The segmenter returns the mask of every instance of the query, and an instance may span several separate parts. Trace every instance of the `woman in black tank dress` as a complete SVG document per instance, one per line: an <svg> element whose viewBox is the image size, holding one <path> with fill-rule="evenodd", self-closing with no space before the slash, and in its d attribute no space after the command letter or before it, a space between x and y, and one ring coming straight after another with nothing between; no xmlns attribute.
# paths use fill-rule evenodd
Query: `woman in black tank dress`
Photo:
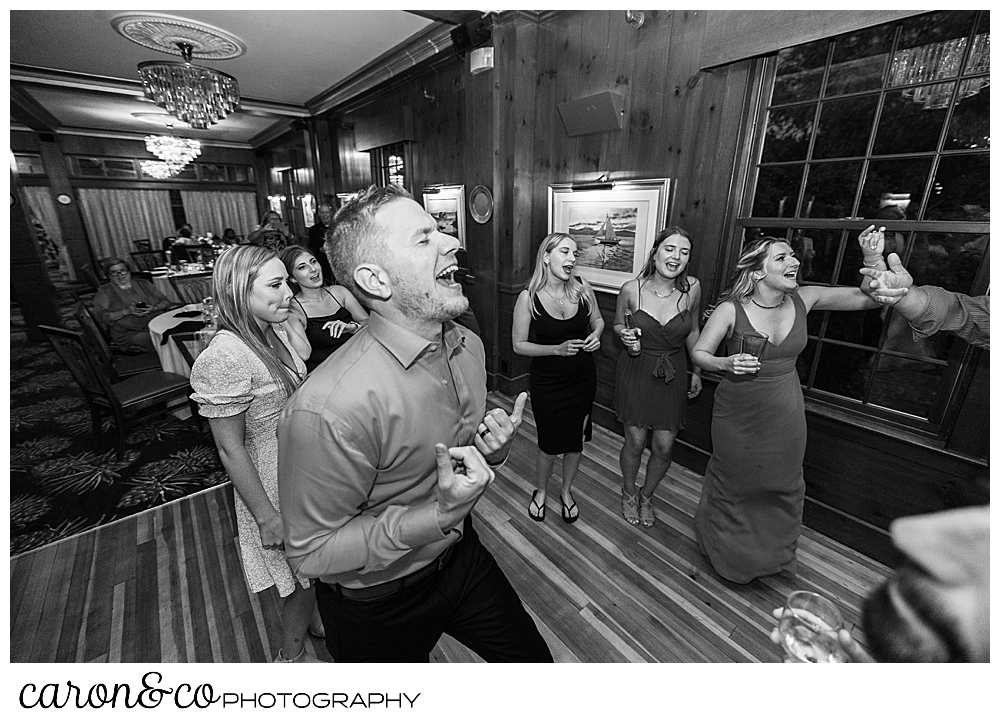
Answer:
<svg viewBox="0 0 1000 723"><path fill-rule="evenodd" d="M515 306L512 333L513 350L518 354L532 357L529 388L537 431L538 447L536 466L537 488L533 493L528 512L533 521L543 521L545 513L546 488L556 456L563 455L563 479L561 493L561 517L567 523L574 523L580 515L571 490L582 455L583 441L591 439L591 411L596 389L596 369L592 353L600 347L600 338L604 325L594 292L587 281L573 274L576 262L577 244L570 235L555 233L546 237L539 248L534 271L526 289L520 293Z"/></svg>
<svg viewBox="0 0 1000 723"><path fill-rule="evenodd" d="M368 322L368 315L354 297L344 286L323 286L322 270L314 254L303 247L294 245L285 249L280 257L288 272L290 285L296 293L292 301L292 312L288 323L301 330L307 344L297 343L293 345L306 364L309 373L345 343Z"/></svg>

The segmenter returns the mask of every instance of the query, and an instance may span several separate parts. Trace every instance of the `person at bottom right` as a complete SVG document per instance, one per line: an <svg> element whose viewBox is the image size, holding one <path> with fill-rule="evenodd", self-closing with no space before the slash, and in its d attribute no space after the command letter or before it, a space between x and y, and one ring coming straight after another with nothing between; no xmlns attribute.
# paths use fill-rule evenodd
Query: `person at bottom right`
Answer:
<svg viewBox="0 0 1000 723"><path fill-rule="evenodd" d="M715 393L711 433L713 445L694 522L697 542L719 576L737 583L748 583L759 577L785 572L794 574L805 492L803 468L807 432L804 401L795 363L807 342L806 314L813 310L864 310L877 306L860 288L809 286L798 287L799 262L786 240L763 236L747 245L740 256L730 284L711 313L692 355L694 363L703 369L726 373ZM741 338L752 331L765 333L769 340L759 358L741 352ZM716 357L716 348L725 341L725 355Z"/></svg>

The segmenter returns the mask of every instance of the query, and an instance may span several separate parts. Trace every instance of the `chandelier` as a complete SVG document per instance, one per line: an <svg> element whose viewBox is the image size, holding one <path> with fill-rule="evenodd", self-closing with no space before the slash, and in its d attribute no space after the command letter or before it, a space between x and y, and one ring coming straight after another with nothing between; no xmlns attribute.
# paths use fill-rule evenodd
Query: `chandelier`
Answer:
<svg viewBox="0 0 1000 723"><path fill-rule="evenodd" d="M147 150L162 160L182 167L188 164L201 153L201 143L197 140L180 138L173 136L159 135L161 136L151 135L144 137Z"/></svg>
<svg viewBox="0 0 1000 723"><path fill-rule="evenodd" d="M145 160L140 162L141 171L146 174L156 179L163 180L171 177L180 172L183 168L183 164L178 165L170 162L160 160L160 161Z"/></svg>
<svg viewBox="0 0 1000 723"><path fill-rule="evenodd" d="M213 69L191 64L193 46L186 42L176 42L184 62L166 61L148 61L139 64L138 71L144 87L145 96L183 122L196 129L205 129L223 119L239 108L240 94L238 82L233 76Z"/></svg>

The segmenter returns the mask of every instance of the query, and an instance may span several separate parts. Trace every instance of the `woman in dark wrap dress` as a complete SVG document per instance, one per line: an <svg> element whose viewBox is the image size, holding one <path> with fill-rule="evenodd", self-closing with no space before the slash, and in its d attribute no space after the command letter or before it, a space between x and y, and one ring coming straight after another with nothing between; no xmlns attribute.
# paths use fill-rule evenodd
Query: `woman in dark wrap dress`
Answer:
<svg viewBox="0 0 1000 723"><path fill-rule="evenodd" d="M624 443L619 456L623 476L622 515L631 524L650 528L656 523L651 499L671 464L673 444L679 430L684 429L687 401L701 393L701 370L695 365L689 385L685 349L693 350L699 336L698 317L701 287L698 280L686 274L691 252L690 236L682 229L672 226L656 235L645 265L638 278L623 285L618 297L614 328L626 346L619 356L616 370L615 405L618 419L624 424ZM642 492L637 491L635 482L649 434L653 439ZM640 331L641 354L631 357L627 352L628 345L635 337L635 329L627 329L625 322L626 312L631 312L635 327Z"/></svg>
<svg viewBox="0 0 1000 723"><path fill-rule="evenodd" d="M719 575L736 583L748 583L761 576L796 571L796 548L801 526L805 487L802 465L806 446L806 423L803 397L796 369L796 358L807 342L806 315L811 310L864 310L876 306L859 288L810 286L798 287L797 275L800 262L786 241L766 236L751 243L741 254L731 283L708 320L692 356L701 368L726 373L715 394L712 427L713 454L709 461L694 522L697 542ZM760 358L740 352L741 337L750 331L765 333L769 338ZM721 342L726 344L725 356L714 356Z"/></svg>
<svg viewBox="0 0 1000 723"><path fill-rule="evenodd" d="M529 516L536 521L544 520L547 484L556 456L563 455L563 481L561 493L561 516L566 523L574 523L580 515L571 490L582 454L583 441L591 439L591 410L596 391L596 369L592 354L599 346L604 324L594 293L587 281L574 274L578 246L570 235L555 233L546 237L540 245L533 274L525 290L521 292L515 305L512 332L513 349L518 354L532 357L529 388L538 436L536 471L537 486L528 507Z"/></svg>

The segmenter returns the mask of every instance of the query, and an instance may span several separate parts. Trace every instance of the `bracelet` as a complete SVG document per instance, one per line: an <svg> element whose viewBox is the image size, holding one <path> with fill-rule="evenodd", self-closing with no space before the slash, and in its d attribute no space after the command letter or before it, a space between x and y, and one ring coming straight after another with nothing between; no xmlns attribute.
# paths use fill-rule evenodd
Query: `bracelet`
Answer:
<svg viewBox="0 0 1000 723"><path fill-rule="evenodd" d="M883 259L879 258L877 262L871 263L866 262L868 261L863 261L863 265L868 268L876 268L883 264Z"/></svg>

